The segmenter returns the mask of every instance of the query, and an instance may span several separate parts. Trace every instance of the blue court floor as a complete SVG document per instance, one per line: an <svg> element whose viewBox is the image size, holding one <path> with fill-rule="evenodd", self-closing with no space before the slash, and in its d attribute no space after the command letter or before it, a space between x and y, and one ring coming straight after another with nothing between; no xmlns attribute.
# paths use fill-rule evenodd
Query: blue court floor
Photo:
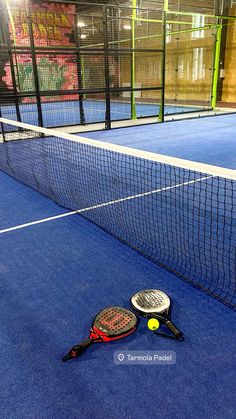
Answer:
<svg viewBox="0 0 236 419"><path fill-rule="evenodd" d="M165 419L235 419L235 390L236 345L235 340L236 324L233 310L159 267L79 215L72 215L1 233L1 230L64 214L68 211L46 197L10 177L0 171L0 303L1 307L0 326L0 344L2 360L0 367L0 418L55 418L63 419L92 418ZM139 148L177 156L215 164L236 168L233 152L236 148L234 137L235 120L217 117L213 127L213 118L198 121L197 139L203 141L198 148L193 136L194 128L192 121L181 122L88 134L88 136L135 147L135 142L139 143ZM106 344L94 344L79 359L67 364L62 363L61 358L71 346L87 337L91 322L98 311L107 306L118 305L128 308L130 296L137 291L150 288L160 288L174 300L173 320L185 334L184 343L155 336L147 329L145 319L141 320L137 332L122 340ZM176 363L172 365L115 365L114 354L116 350L171 351L176 352ZM208 141L213 145L208 153L203 137L208 133ZM217 137L217 128L224 137L224 145ZM176 134L182 132L182 136L177 144ZM193 146L188 148L187 137Z"/></svg>
<svg viewBox="0 0 236 419"><path fill-rule="evenodd" d="M59 101L55 102L43 102L41 103L44 126L49 127L78 124L81 124L79 101ZM84 116L86 124L93 123L97 123L105 121L106 109L106 104L105 100L92 100L86 99L83 103ZM111 120L113 121L125 119L131 119L131 105L130 101L111 101ZM19 108L21 116L21 122L28 123L34 125L38 125L38 117L37 106L34 102L29 104L25 103L19 105ZM136 103L136 111L137 117L158 116L160 107L158 103ZM198 111L203 111L202 107L166 105L165 108L165 115L175 114ZM2 117L12 119L16 119L16 115L15 106L0 106L0 112Z"/></svg>
<svg viewBox="0 0 236 419"><path fill-rule="evenodd" d="M103 141L162 154L183 159L234 169L236 169L236 114L225 115L195 119L170 122L163 124L156 124L116 129L108 131L100 131L83 133L84 137L96 139Z"/></svg>
<svg viewBox="0 0 236 419"><path fill-rule="evenodd" d="M235 360L235 318L232 310L155 265L79 216L74 215L65 218L47 222L0 235L1 249L0 253L1 291L0 343L2 360L0 367L1 381L1 418L94 418L119 418L125 416L129 418L235 418L235 382L234 378ZM129 297L138 289L157 287L168 293L174 300L173 319L185 333L186 339L182 342L156 337L146 327L146 322L142 320L137 332L124 340L108 344L93 345L81 358L69 364L61 363L61 357L71 346L87 336L93 316L105 306L120 305L129 308ZM9 177L1 172L0 179L1 202L0 209L0 229L59 214L66 211L52 201ZM167 366L134 365L128 366L114 364L114 351L131 350L171 350L176 352L176 364Z"/></svg>

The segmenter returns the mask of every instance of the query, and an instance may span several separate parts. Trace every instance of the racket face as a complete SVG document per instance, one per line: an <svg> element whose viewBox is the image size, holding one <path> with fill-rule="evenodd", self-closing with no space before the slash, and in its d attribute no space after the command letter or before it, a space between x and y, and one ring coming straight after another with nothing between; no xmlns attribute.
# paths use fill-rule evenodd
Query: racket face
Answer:
<svg viewBox="0 0 236 419"><path fill-rule="evenodd" d="M98 336L101 340L106 341L118 339L127 336L133 332L136 328L137 323L137 319L136 315L129 310L121 307L109 307L104 309L95 317L91 331L90 337L94 338L94 334Z"/></svg>
<svg viewBox="0 0 236 419"><path fill-rule="evenodd" d="M149 314L153 313L160 314L164 312L168 312L170 305L170 300L168 296L162 291L155 289L149 289L151 290L146 290L140 291L135 294L131 297L131 303L132 307L140 313L143 314Z"/></svg>

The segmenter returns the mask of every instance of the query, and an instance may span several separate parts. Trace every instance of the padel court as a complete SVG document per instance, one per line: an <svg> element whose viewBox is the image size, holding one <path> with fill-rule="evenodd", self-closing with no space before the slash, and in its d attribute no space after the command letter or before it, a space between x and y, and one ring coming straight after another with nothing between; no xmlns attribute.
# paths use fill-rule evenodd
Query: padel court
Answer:
<svg viewBox="0 0 236 419"><path fill-rule="evenodd" d="M97 417L119 417L124 414L130 417L174 417L178 411L184 410L179 417L234 417L233 369L235 353L235 317L232 309L157 265L78 214L68 214L67 203L61 206L1 171L1 303L2 395L1 414L5 417L57 417L93 417L95 408ZM186 251L181 260L182 268L189 269L196 280L200 271L209 281L199 284L233 304L233 283L226 280L235 270L235 247L231 250L226 246L235 242L235 195L232 208L232 218L223 228L229 228L223 244L219 245L221 233L216 236L214 218L211 218L211 227L204 221L204 212L192 227L179 225L182 215L189 222L190 218L185 211L192 212L192 208L180 209L180 204L186 206L185 198L176 205L172 214L165 197L165 187L162 183L162 191L154 195L161 197L158 205L166 205L167 217L172 217L166 226L162 215L160 243L175 269L181 269L176 258L181 256L178 232L185 235L185 248L192 243L188 233L199 235L188 255ZM160 288L174 300L172 317L186 337L183 342L157 336L147 328L147 321L142 317L136 332L122 340L109 343L95 344L77 359L65 364L60 360L72 345L87 337L93 317L103 308L109 306L121 306L128 309L130 296L141 289ZM129 201L87 211L95 221L103 215L104 228L109 231L116 219L122 219L122 205L125 212L127 235L135 235L139 244L138 228L142 233L143 247L147 236L152 244L152 231L147 231L151 211L155 211L153 197L145 196ZM177 362L173 365L119 365L114 363L115 351L175 351ZM236 122L233 116L218 116L214 126L224 129L231 148L229 153L216 136L202 163L209 163L211 148L215 165L224 158L227 171L236 167L232 159L235 143L231 143L232 127ZM7 152L8 163L17 174L17 161L27 159L28 146L33 151L38 139L1 143L1 157ZM203 198L207 203L217 189L218 203L230 198L230 192L225 193L211 178L199 182L188 174L184 182L193 182L196 195L200 183ZM172 127L177 131L190 124L193 131L199 124L210 130L213 122L213 117L199 121L182 121L159 126L160 134L170 134L165 146L173 141ZM125 141L126 145L134 147L132 134L138 143L142 127L122 129L122 135L118 136L118 130L113 132L117 142ZM65 190L72 179L67 178L67 183L54 172L53 188ZM43 182L38 176L43 169L38 156L34 181ZM170 185L174 178L170 170L165 170L166 184ZM222 281L216 280L217 270L221 267L226 270ZM177 187L175 180L174 195L185 193L186 186ZM174 142L181 151L184 140L180 135ZM192 148L198 161L202 161L201 148L197 156L192 135ZM51 138L50 151L56 159L57 149ZM13 156L11 148L18 146L17 159ZM152 137L153 129L151 125L144 130ZM194 191L189 184L187 188L190 200ZM225 245L225 251L219 262L220 247ZM103 197L110 201L109 190L103 192ZM205 195L205 184L208 185L210 197ZM67 151L67 160L76 151ZM215 216L220 216L221 210L214 209ZM216 267L209 263L211 256L215 261ZM22 131L8 134L22 136ZM98 191L94 191L96 199L101 198ZM210 245L200 237L205 234L204 240L211 240ZM165 251L168 244L172 255ZM69 172L73 172L72 160ZM56 160L53 169L58 169ZM147 166L143 175L151 168ZM189 268L188 256L192 262ZM96 135L104 137L104 132ZM138 206L143 213L141 218ZM137 189L142 190L140 182ZM230 185L236 185L232 179ZM196 201L195 206L202 204Z"/></svg>
<svg viewBox="0 0 236 419"><path fill-rule="evenodd" d="M46 103L42 104L42 113L46 127L57 127L59 122L58 119L58 113L61 117L61 120L67 125L76 125L81 124L78 101L73 101L65 102L61 101L60 102ZM106 103L102 100L86 100L83 104L83 112L85 124L94 123L101 123L104 121L106 109ZM130 103L125 101L114 101L110 103L111 111L111 117L112 121L127 120L131 119L131 110ZM157 117L160 111L160 107L158 103L147 103L137 103L136 109L138 118L147 117ZM29 122L34 125L37 125L38 121L38 115L36 105L21 104L19 108L22 118L22 122ZM165 115L171 115L189 113L201 112L203 108L194 107L169 105L165 107ZM1 110L2 117L9 118L14 114L14 107L10 106L3 106Z"/></svg>
<svg viewBox="0 0 236 419"><path fill-rule="evenodd" d="M234 2L218 1L177 2L136 0L115 2L75 1L2 0L0 30L0 329L0 419L73 419L111 418L146 419L235 419L236 316L236 85L232 52L235 48L236 10Z"/></svg>

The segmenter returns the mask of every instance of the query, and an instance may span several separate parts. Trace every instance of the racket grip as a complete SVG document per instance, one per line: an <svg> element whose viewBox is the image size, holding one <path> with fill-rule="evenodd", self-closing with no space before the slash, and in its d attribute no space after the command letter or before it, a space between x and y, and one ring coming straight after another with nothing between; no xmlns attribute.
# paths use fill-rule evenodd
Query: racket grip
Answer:
<svg viewBox="0 0 236 419"><path fill-rule="evenodd" d="M72 347L68 353L68 354L63 357L62 360L64 362L68 361L68 360L76 358L82 354L87 348L88 347L90 346L93 341L93 340L88 338L81 343Z"/></svg>
<svg viewBox="0 0 236 419"><path fill-rule="evenodd" d="M178 340L183 340L183 335L181 331L169 320L168 319L165 323L166 325L169 329L174 335Z"/></svg>

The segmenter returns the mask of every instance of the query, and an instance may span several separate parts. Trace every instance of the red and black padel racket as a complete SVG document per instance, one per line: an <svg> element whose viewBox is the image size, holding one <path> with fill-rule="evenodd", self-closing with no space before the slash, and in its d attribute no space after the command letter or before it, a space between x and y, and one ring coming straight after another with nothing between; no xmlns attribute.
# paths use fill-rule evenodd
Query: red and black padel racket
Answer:
<svg viewBox="0 0 236 419"><path fill-rule="evenodd" d="M93 321L92 326L90 332L89 338L85 340L81 343L76 345L71 348L67 355L62 358L63 362L73 359L81 355L92 343L107 342L120 339L125 337L131 334L136 330L137 322L137 318L135 314L128 310L124 308L120 307L108 307L99 312Z"/></svg>

